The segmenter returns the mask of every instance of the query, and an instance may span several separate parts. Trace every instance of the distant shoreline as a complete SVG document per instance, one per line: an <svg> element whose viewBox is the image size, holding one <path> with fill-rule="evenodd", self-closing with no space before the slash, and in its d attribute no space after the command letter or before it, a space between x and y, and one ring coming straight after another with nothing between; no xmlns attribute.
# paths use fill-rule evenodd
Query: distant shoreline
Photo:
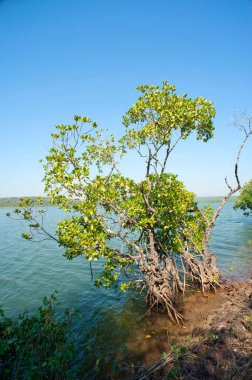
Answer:
<svg viewBox="0 0 252 380"><path fill-rule="evenodd" d="M29 198L33 200L35 200L39 197L31 196L33 197L0 197L0 208L14 208L19 206L20 200L22 198ZM50 201L50 198L48 197L41 197L43 200L43 202L42 206L47 206L45 207L52 206L53 206Z"/></svg>
<svg viewBox="0 0 252 380"><path fill-rule="evenodd" d="M20 200L20 198L30 198L36 200L37 197L31 196L33 197L0 197L0 208L13 208L18 207ZM225 196L219 196L199 197L198 196L194 199L200 203L212 203L219 202ZM50 197L42 197L43 201L43 202L42 206L46 207L53 206L50 201ZM236 198L237 197L232 197L227 201L230 202L234 202Z"/></svg>

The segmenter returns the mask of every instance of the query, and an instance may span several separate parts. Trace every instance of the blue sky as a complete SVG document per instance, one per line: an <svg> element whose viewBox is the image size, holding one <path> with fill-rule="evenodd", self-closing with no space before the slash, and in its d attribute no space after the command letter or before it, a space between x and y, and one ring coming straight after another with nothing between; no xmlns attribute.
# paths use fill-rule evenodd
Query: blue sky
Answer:
<svg viewBox="0 0 252 380"><path fill-rule="evenodd" d="M140 84L160 84L163 79L176 86L178 93L188 93L189 97L203 96L214 102L217 113L215 121L215 138L206 144L190 139L180 145L169 163L170 171L177 173L189 189L200 195L220 195L226 192L224 178L227 174L232 180L233 161L242 136L230 123L232 114L238 110L247 109L248 113L252 113L252 51L251 47L252 33L252 0L151 0L126 1L70 0L0 0L0 49L1 53L0 68L0 196L15 196L38 195L43 193L42 177L44 173L38 160L44 157L50 146L50 135L56 124L70 123L74 114L90 116L103 127L111 129L118 137L122 130L121 121L123 113L137 100L136 86ZM240 173L243 182L251 178L252 140L241 158ZM141 167L136 164L134 158L130 158L124 168L126 174L141 178Z"/></svg>

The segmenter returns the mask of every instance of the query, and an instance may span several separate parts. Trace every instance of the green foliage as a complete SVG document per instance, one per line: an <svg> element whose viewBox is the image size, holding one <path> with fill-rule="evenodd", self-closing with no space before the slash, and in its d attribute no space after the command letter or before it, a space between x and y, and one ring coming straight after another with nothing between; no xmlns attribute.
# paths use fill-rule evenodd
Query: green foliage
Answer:
<svg viewBox="0 0 252 380"><path fill-rule="evenodd" d="M169 379L176 378L180 378L179 373L180 375L180 362L188 353L188 348L185 346L181 346L176 344L172 344L171 347L171 353L163 352L162 356L161 357L162 361L167 362L172 362L171 366L166 374L165 378Z"/></svg>
<svg viewBox="0 0 252 380"><path fill-rule="evenodd" d="M75 345L70 333L72 314L71 310L66 310L63 317L59 319L56 315L56 298L53 294L50 298L45 298L42 305L38 310L37 314L30 316L26 312L22 314L15 320L5 317L3 309L0 309L0 377L6 379L76 379L76 369L72 363L75 353Z"/></svg>
<svg viewBox="0 0 252 380"><path fill-rule="evenodd" d="M171 347L171 349L173 353L175 360L175 361L180 359L183 356L188 353L188 348L184 346L180 346L175 344L172 344Z"/></svg>
<svg viewBox="0 0 252 380"><path fill-rule="evenodd" d="M124 138L129 148L136 148L139 144L144 145L149 141L155 141L156 143L169 144L173 133L177 131L181 134L182 139L186 139L193 131L196 131L197 139L206 141L213 137L213 133L214 129L212 120L215 115L215 110L211 102L202 97L197 97L193 99L188 98L186 94L180 96L176 94L176 88L163 80L163 87L143 85L136 89L142 94L137 101L124 117L123 122L127 129L127 132ZM137 129L129 129L130 125L138 125Z"/></svg>
<svg viewBox="0 0 252 380"><path fill-rule="evenodd" d="M240 193L236 200L234 207L234 209L241 209L243 212L245 216L249 216L252 212L252 180L251 180L245 184L244 185L242 188Z"/></svg>
<svg viewBox="0 0 252 380"><path fill-rule="evenodd" d="M219 336L216 332L212 331L208 334L209 338L210 338L214 341L220 340L219 339L220 337Z"/></svg>

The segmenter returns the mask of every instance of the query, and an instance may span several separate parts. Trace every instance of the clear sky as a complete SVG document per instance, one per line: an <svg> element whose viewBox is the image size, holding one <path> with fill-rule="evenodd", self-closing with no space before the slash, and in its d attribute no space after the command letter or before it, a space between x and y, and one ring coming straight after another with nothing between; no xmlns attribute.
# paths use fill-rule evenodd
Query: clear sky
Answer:
<svg viewBox="0 0 252 380"><path fill-rule="evenodd" d="M252 0L246 0L105 0L0 0L0 196L19 196L43 194L42 178L44 173L38 160L44 157L50 146L50 135L56 124L69 123L74 114L90 116L102 126L119 135L121 130L121 117L137 98L136 86L140 84L160 84L164 79L177 87L178 94L186 93L190 96L203 96L214 102L217 111L215 139L205 144L191 139L181 144L170 161L170 170L178 174L189 189L200 195L220 195L226 192L224 181L226 174L232 179L233 162L242 136L230 123L232 114L237 110L247 109L252 114ZM242 156L240 167L241 179L245 181L251 178L252 140ZM125 166L125 173L141 179L141 171L132 157Z"/></svg>

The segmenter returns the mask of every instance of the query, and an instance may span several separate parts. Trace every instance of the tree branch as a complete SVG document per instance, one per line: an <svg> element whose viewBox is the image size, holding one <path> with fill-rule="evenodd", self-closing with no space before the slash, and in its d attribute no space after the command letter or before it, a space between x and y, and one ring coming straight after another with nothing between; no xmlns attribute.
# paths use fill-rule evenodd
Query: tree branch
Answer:
<svg viewBox="0 0 252 380"><path fill-rule="evenodd" d="M229 189L229 193L224 197L216 211L213 218L209 224L208 225L206 232L205 238L206 244L209 244L210 234L215 222L227 201L234 194L241 189L241 187L238 170L241 154L244 147L249 138L252 134L252 131L250 123L251 121L251 117L248 117L248 127L243 126L242 131L243 129L245 133L245 137L240 146L237 155L234 167L234 174L237 184L236 188L232 188L228 183L227 178L225 178L225 182L227 186Z"/></svg>

